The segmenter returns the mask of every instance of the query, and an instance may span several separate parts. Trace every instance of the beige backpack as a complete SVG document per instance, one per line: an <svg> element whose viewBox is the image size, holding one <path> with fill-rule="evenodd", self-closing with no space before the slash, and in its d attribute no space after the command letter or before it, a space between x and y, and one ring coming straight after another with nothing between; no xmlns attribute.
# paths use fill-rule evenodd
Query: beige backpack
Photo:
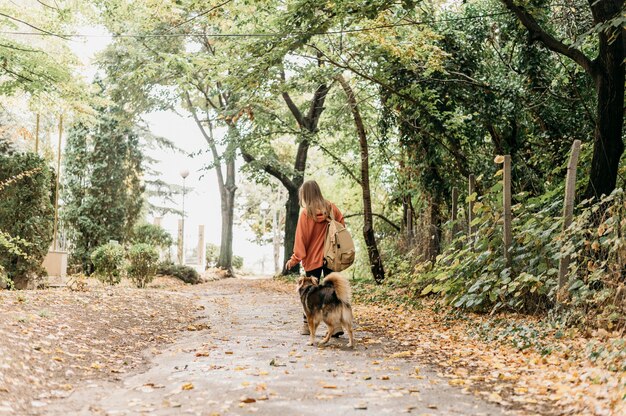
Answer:
<svg viewBox="0 0 626 416"><path fill-rule="evenodd" d="M335 220L332 208L330 209L330 218L328 218L328 224L324 248L324 257L327 267L335 272L339 272L344 270L353 264L355 259L355 246L351 236L347 229L339 222Z"/></svg>

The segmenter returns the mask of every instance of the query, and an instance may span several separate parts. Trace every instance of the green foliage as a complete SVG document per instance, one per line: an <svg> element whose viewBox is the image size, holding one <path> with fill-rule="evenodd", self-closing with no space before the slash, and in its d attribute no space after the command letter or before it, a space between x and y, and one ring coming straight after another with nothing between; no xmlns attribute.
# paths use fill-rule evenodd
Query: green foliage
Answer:
<svg viewBox="0 0 626 416"><path fill-rule="evenodd" d="M220 247L212 243L206 243L206 253L205 255L207 267L216 267L219 259L220 253ZM243 257L237 255L233 255L232 264L233 268L237 269L241 269L244 265L244 261Z"/></svg>
<svg viewBox="0 0 626 416"><path fill-rule="evenodd" d="M331 199L348 208L354 232L360 227L359 152L344 95L333 80L341 72L354 87L369 140L370 183L375 212L391 219L401 231L376 220L375 226L390 277L384 288L405 301L420 295L439 294L457 307L483 311L509 309L538 313L556 307L556 266L563 254L574 256L565 303L569 320L584 320L594 308L604 308L598 318L608 326L620 324L622 311L612 299L620 296L622 262L621 193L600 204L581 207L566 239L560 231L560 206L564 164L572 138L590 142L599 116L592 111L598 100L593 80L577 63L542 46L540 36L532 36L500 0L472 0L457 3L372 0L227 2L208 14L204 3L195 0L155 1L99 0L100 21L113 33L147 34L143 37L116 37L100 59L113 107L99 109L95 125L75 125L68 141L65 220L75 245L73 255L88 271L90 251L112 238L127 243L139 211L141 166L135 150L134 116L147 111L182 106L193 113L211 151L226 206L231 207L225 190L235 190L234 158L240 152L254 181L267 185L271 174L293 195L304 176L316 175ZM565 10L559 3L541 1L525 8L546 32L589 57L598 57L593 72L602 77L605 62L597 35L622 40L624 17L619 14L600 24L590 12L598 3L570 2ZM479 182L473 237L462 231L449 243L451 189L466 189L468 174L491 176L498 169L492 162L494 154L511 154L513 162L513 190L516 196L510 266L503 260L500 189ZM17 40L4 39L9 49L0 91L50 92L39 76L32 83L18 77L32 73L37 59L15 48ZM261 199L282 210L284 199L275 192L271 201L264 193L239 187L248 196L239 211L259 242L267 241L270 218L257 210ZM47 29L59 29L68 21L65 17L56 22L41 7L18 10L10 4L0 10L32 16ZM69 73L46 57L40 60L43 73L63 84ZM597 150L583 149L579 169L584 176L589 173L591 160L605 160ZM266 37L202 37L185 34L206 33L273 33ZM142 230L133 241L158 245L151 231ZM207 265L218 264L219 247L207 246ZM291 224L292 213L276 219L278 229ZM323 108L318 124L306 117ZM325 97L312 107L313 90ZM405 232L410 223L416 224L417 237ZM295 168L296 159L315 169ZM8 19L0 19L0 26L16 26ZM211 127L228 130L226 135L215 134ZM358 265L367 271L367 259L361 258ZM167 30L172 36L149 36ZM389 292L372 293L381 300ZM224 173L221 164L230 164Z"/></svg>
<svg viewBox="0 0 626 416"><path fill-rule="evenodd" d="M235 269L239 269L243 268L244 264L244 260L243 257L237 255L233 255L232 264L232 265Z"/></svg>
<svg viewBox="0 0 626 416"><path fill-rule="evenodd" d="M29 99L31 108L37 108L48 113L64 112L68 108L84 108L84 103L90 100L89 91L77 74L82 63L74 54L66 38L52 35L72 32L80 14L90 8L89 2L70 0L49 4L45 2L26 0L21 2L4 1L0 2L0 56L2 56L2 76L0 80L0 97L25 95ZM16 36L15 32L33 32L42 36Z"/></svg>
<svg viewBox="0 0 626 416"><path fill-rule="evenodd" d="M165 249L169 247L173 244L173 240L170 234L160 226L149 224L143 224L134 226L130 239L130 241L135 244L140 243L148 244L158 248Z"/></svg>
<svg viewBox="0 0 626 416"><path fill-rule="evenodd" d="M104 283L111 285L118 284L121 280L124 262L124 249L119 243L108 243L94 249L91 255L91 262L93 263L95 276Z"/></svg>
<svg viewBox="0 0 626 416"><path fill-rule="evenodd" d="M514 206L512 230L514 238L510 253L512 259L510 268L505 264L503 249L501 208L495 199L498 192L494 191L476 201L474 212L476 216L473 224L476 228L475 237L470 239L463 233L449 245L431 269L416 276L415 295L439 294L456 307L482 311L490 311L504 308L533 313L553 308L559 295L563 307L570 312L562 316L570 323L598 325L611 328L624 324L621 296L621 265L626 259L626 251L622 235L626 230L626 203L622 189L596 203L584 200L567 232L562 234L561 201L556 195L533 199L522 199L523 195L518 196L523 202ZM571 264L567 274L568 283L563 292L558 295L558 262L562 256L571 256Z"/></svg>
<svg viewBox="0 0 626 416"><path fill-rule="evenodd" d="M0 272L4 271L8 279L19 287L24 287L31 279L33 274L43 273L41 265L52 240L54 214L53 210L51 186L53 185L52 174L45 161L37 155L30 153L17 153L10 155L0 154Z"/></svg>
<svg viewBox="0 0 626 416"><path fill-rule="evenodd" d="M143 156L139 144L139 138L133 129L133 122L124 111L113 108L104 108L99 110L96 125L88 126L80 123L72 126L69 132L64 161L63 192L64 206L62 217L72 243L71 254L72 261L81 266L86 273L91 272L90 255L95 248L111 240L115 240L123 243L127 241L135 224L139 218L143 201L142 195L144 188L141 180Z"/></svg>
<svg viewBox="0 0 626 416"><path fill-rule="evenodd" d="M206 249L205 253L206 263L207 267L215 267L219 259L219 257L220 247L212 243L207 243L206 245Z"/></svg>
<svg viewBox="0 0 626 416"><path fill-rule="evenodd" d="M200 281L200 277L198 273L194 268L187 266L179 265L171 263L159 263L157 270L157 274L164 275L173 276L181 280L186 283L193 284L198 284Z"/></svg>
<svg viewBox="0 0 626 416"><path fill-rule="evenodd" d="M473 238L468 238L464 232L438 257L433 269L420 277L419 294L440 293L455 306L479 310L499 309L503 307L530 312L550 308L556 298L556 277L558 264L560 221L558 214L563 202L546 200L526 200L514 207L514 220L512 225L514 241L510 251L512 259L511 267L507 267L504 258L504 248L502 236L502 222L499 186L494 186L490 192L476 201L474 207L475 218L472 223L475 233Z"/></svg>
<svg viewBox="0 0 626 416"><path fill-rule="evenodd" d="M127 269L128 276L139 288L143 288L153 280L156 273L159 256L157 249L151 245L143 243L139 243L130 247L128 254L129 263Z"/></svg>

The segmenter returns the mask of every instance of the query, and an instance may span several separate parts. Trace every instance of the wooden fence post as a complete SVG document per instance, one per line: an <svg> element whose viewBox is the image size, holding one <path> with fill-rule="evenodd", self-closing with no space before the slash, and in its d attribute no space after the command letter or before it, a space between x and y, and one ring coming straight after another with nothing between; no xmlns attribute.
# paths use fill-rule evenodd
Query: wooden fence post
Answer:
<svg viewBox="0 0 626 416"><path fill-rule="evenodd" d="M563 212L563 243L565 243L567 231L572 222L575 194L575 190L577 167L581 144L581 140L575 140L572 145L570 157L568 164L565 188L565 192ZM566 279L567 271L569 267L570 260L570 256L561 256L559 263L559 270L558 274L559 278L559 289L563 288L567 282Z"/></svg>
<svg viewBox="0 0 626 416"><path fill-rule="evenodd" d="M407 228L406 233L407 231L407 242L410 248L413 244L414 238L413 213L412 206L410 203L406 211L406 224Z"/></svg>
<svg viewBox="0 0 626 416"><path fill-rule="evenodd" d="M205 269L206 250L205 241L205 225L199 225L198 231L197 260L198 265L201 266L201 270Z"/></svg>
<svg viewBox="0 0 626 416"><path fill-rule="evenodd" d="M511 266L511 256L509 252L512 242L512 224L511 201L511 155L504 155L503 178L503 215L504 225L503 229L504 249L504 254L507 266Z"/></svg>
<svg viewBox="0 0 626 416"><path fill-rule="evenodd" d="M63 116L61 115L59 119L59 132L58 145L57 166L55 192L54 222L53 229L53 251L57 251L58 234L59 210L59 192L60 176L62 144L63 124Z"/></svg>
<svg viewBox="0 0 626 416"><path fill-rule="evenodd" d="M468 195L470 198L468 210L468 231L470 238L473 234L473 227L471 224L474 218L473 208L474 206L474 202L471 198L475 191L475 177L473 174L469 174Z"/></svg>
<svg viewBox="0 0 626 416"><path fill-rule="evenodd" d="M454 239L454 235L455 236L458 229L457 222L457 216L458 206L457 208L458 200L458 188L453 186L451 198L452 197L451 209L452 233L452 239Z"/></svg>

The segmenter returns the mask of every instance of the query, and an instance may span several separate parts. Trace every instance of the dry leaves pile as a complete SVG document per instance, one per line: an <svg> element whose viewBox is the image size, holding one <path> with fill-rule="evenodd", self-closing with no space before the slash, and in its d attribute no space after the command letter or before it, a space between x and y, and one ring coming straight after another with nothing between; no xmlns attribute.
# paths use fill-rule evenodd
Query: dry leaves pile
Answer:
<svg viewBox="0 0 626 416"><path fill-rule="evenodd" d="M171 341L176 332L187 328L194 319L196 308L190 296L178 293L120 286L111 288L93 287L87 292L73 292L67 289L59 289L36 291L0 292L0 414L45 414L45 407L50 400L67 396L79 385L87 380L100 378L118 379L120 374L139 368L146 360L140 352L151 346ZM161 287L169 285L165 280Z"/></svg>
<svg viewBox="0 0 626 416"><path fill-rule="evenodd" d="M522 349L513 347L506 335L498 341L488 341L483 337L475 336L476 328L495 319L482 315L470 314L452 320L446 310L441 311L426 302L421 309L396 306L356 305L355 316L362 328L394 341L397 350L393 356L411 358L440 367L442 375L449 379L449 384L466 389L489 400L513 409L520 409L525 414L542 414L611 415L626 414L626 373L610 371L587 360L589 341L573 330L565 336L550 338L550 352L542 351L532 346ZM503 314L497 318L522 325L532 323L533 319L512 314ZM604 333L605 339L594 340L604 346L621 345L623 354L623 342Z"/></svg>

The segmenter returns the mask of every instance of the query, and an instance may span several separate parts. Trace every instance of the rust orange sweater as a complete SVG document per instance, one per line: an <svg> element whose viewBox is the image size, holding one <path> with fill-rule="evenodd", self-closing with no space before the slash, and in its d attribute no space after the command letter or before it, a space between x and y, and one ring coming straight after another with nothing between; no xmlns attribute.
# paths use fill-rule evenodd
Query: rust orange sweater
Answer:
<svg viewBox="0 0 626 416"><path fill-rule="evenodd" d="M318 212L316 218L312 218L307 215L306 210L301 210L297 225L294 247L294 252L290 260L293 265L301 262L306 272L323 266L324 246L328 222L322 213ZM334 204L330 203L335 220L345 226L344 216Z"/></svg>

